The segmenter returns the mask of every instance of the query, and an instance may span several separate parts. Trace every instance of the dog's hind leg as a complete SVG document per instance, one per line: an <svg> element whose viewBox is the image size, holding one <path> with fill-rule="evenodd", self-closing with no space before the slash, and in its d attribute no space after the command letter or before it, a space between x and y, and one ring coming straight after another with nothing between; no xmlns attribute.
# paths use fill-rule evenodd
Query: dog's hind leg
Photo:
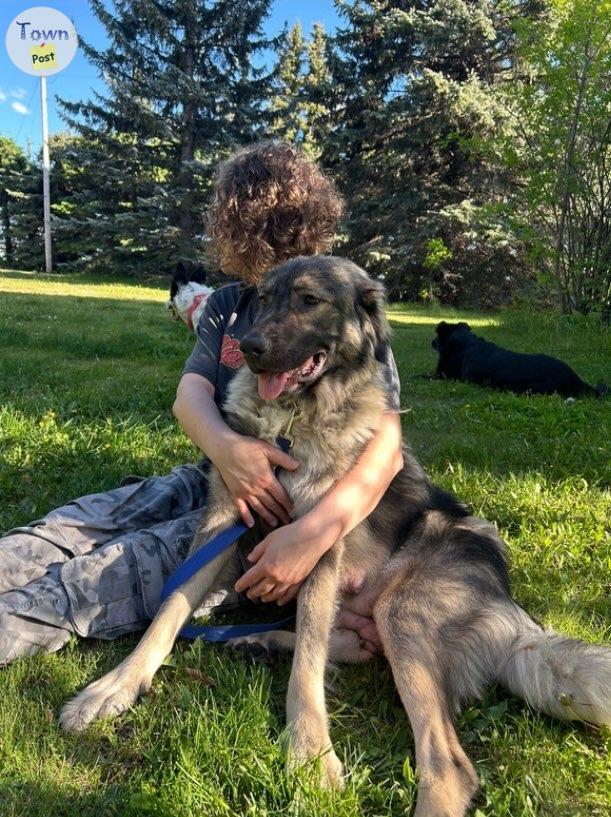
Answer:
<svg viewBox="0 0 611 817"><path fill-rule="evenodd" d="M340 786L342 781L342 766L331 745L325 701L324 676L328 653L329 639L335 613L339 578L339 567L343 545L338 543L324 555L303 586L298 597L296 643L287 696L287 722L289 762L293 766L319 757L323 786Z"/></svg>
<svg viewBox="0 0 611 817"><path fill-rule="evenodd" d="M443 653L443 645L439 640L437 631L443 615L434 615L444 607L443 598L450 588L436 587L428 575L423 582L416 569L410 573L400 570L379 598L374 609L374 617L397 688L413 729L419 780L415 817L463 817L478 787L478 779L473 766L460 745L452 720L452 704L448 691L454 669Z"/></svg>
<svg viewBox="0 0 611 817"><path fill-rule="evenodd" d="M63 707L60 717L60 726L69 731L80 731L96 719L113 717L127 710L150 688L153 676L171 651L182 626L192 615L204 598L214 579L236 549L232 547L223 552L168 597L162 605L134 651L112 671L88 686Z"/></svg>

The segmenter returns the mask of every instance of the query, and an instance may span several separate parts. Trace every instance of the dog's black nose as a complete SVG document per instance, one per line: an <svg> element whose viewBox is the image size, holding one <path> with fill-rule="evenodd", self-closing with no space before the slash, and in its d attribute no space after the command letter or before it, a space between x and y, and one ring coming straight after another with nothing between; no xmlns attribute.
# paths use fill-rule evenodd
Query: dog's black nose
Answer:
<svg viewBox="0 0 611 817"><path fill-rule="evenodd" d="M262 336L256 333L250 333L241 340L240 345L240 349L245 355L256 356L260 356L268 350L269 344Z"/></svg>

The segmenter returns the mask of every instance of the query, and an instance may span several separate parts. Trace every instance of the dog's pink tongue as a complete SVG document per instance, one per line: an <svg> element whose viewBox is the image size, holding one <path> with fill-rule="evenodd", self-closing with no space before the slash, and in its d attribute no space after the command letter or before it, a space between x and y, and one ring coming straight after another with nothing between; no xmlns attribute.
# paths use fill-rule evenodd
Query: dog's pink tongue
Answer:
<svg viewBox="0 0 611 817"><path fill-rule="evenodd" d="M274 400L281 394L292 374L292 371L279 373L265 372L258 375L258 393L261 398L267 400Z"/></svg>

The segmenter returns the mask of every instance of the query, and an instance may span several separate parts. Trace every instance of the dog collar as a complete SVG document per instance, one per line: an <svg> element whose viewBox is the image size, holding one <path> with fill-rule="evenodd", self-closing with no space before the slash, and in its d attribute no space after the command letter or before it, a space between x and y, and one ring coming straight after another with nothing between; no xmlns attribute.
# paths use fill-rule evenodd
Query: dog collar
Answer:
<svg viewBox="0 0 611 817"><path fill-rule="evenodd" d="M294 437L291 433L295 420L300 418L302 416L302 412L298 408L296 404L294 404L286 426L284 430L279 433L278 437L278 441L283 441L288 448L292 448L294 443Z"/></svg>
<svg viewBox="0 0 611 817"><path fill-rule="evenodd" d="M186 315L188 328L193 331L193 322L192 318L195 311L201 303L207 296L204 292L197 294L194 298L191 305L187 311Z"/></svg>

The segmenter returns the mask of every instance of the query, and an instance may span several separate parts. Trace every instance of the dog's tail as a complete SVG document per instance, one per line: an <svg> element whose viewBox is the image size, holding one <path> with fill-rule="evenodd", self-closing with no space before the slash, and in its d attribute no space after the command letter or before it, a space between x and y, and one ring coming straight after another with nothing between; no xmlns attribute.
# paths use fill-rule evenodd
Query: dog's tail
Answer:
<svg viewBox="0 0 611 817"><path fill-rule="evenodd" d="M555 717L565 720L578 720L601 725L611 726L611 648L587 644L581 641L540 629L524 611L519 610L519 630L509 649L509 654L500 670L498 680L512 692L523 698L534 707Z"/></svg>

